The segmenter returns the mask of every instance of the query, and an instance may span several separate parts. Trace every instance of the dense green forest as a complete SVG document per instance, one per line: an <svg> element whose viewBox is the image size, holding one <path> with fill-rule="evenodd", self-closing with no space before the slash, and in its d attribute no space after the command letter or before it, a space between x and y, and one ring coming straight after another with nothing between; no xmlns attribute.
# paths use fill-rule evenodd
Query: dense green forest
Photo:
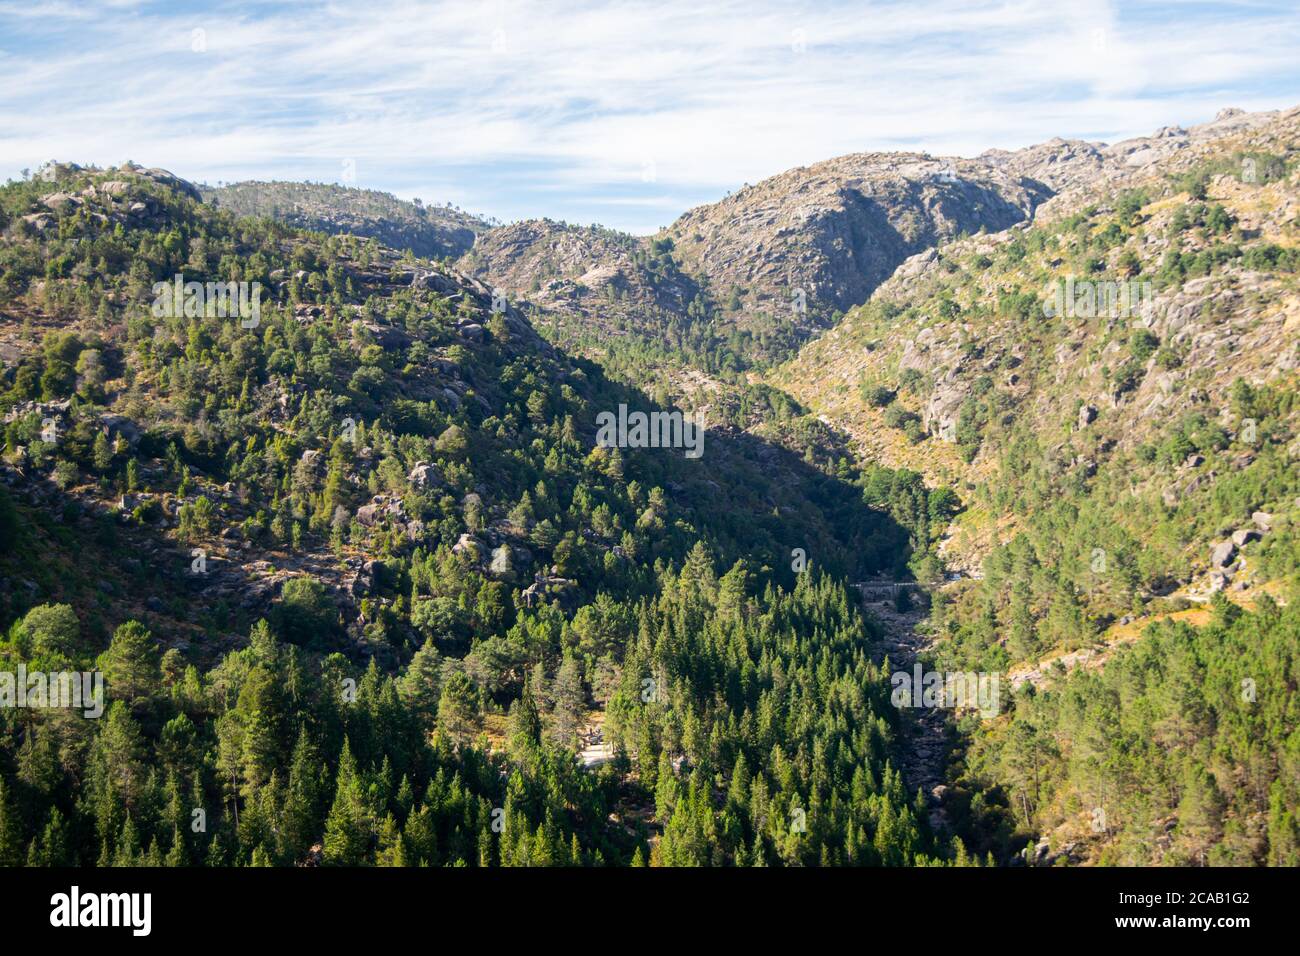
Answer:
<svg viewBox="0 0 1300 956"><path fill-rule="evenodd" d="M36 607L12 628L5 655L48 670L93 664L105 672L112 703L99 723L68 711L6 713L6 772L0 798L0 863L46 865L282 865L301 861L320 843L324 863L346 865L756 865L903 864L966 859L960 844L937 845L889 759L897 721L883 672L867 660L862 622L842 587L805 576L792 593L769 587L759 594L740 563L719 578L702 546L695 548L680 572L664 571L659 595L632 608L608 607L590 635L579 637L552 615L520 622L506 636L539 657L510 706L504 742L490 747L482 731L482 689L430 641L395 675L337 654L315 657L259 622L245 646L204 672L171 649L160 656L153 635L135 621L122 624L96 660L66 606ZM585 706L584 664L620 638L628 643L610 680L610 719L627 756L590 773L576 765L570 743ZM553 676L543 664L548 655L563 659Z"/></svg>
<svg viewBox="0 0 1300 956"><path fill-rule="evenodd" d="M1296 689L1300 674L1300 614L1293 603L1283 609L1266 597L1255 612L1246 612L1219 594L1211 623L1199 628L1175 621L1152 624L1141 641L1118 650L1102 671L1077 669L1042 693L1026 687L1015 697L1010 717L979 728L965 758L961 782L965 790L963 825L973 846L997 846L1018 829L1033 831L1071 826L1077 838L1101 841L1099 863L1123 865L1300 865L1300 727Z"/></svg>

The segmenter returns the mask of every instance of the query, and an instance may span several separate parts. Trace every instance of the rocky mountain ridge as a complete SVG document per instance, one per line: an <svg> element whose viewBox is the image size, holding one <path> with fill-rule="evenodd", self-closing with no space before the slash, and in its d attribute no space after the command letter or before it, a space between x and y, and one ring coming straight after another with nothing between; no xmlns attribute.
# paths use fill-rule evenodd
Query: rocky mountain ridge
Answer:
<svg viewBox="0 0 1300 956"><path fill-rule="evenodd" d="M610 231L552 223L517 224L487 233L462 266L487 281L571 317L570 325L609 332L611 314L619 314L617 334L652 340L663 332L663 322L639 323L617 304L618 294L591 295L586 290L620 286L650 294L632 295L632 301L704 330L706 340L730 343L740 365L787 357L808 337L833 325L841 313L863 302L909 258L967 235L997 231L1081 204L1089 192L1114 190L1157 165L1172 163L1206 143L1261 128L1282 114L1224 109L1211 123L1172 128L1113 144L1054 139L1015 151L991 150L973 158L938 157L923 153L865 153L843 156L781 173L712 203L691 209L658 235L639 239Z"/></svg>
<svg viewBox="0 0 1300 956"><path fill-rule="evenodd" d="M442 206L403 201L388 193L333 184L247 181L216 186L199 186L204 201L214 203L238 215L268 217L296 227L333 235L350 234L375 239L387 247L409 250L416 255L434 259L457 258L473 247L476 238L490 228L488 221L447 204Z"/></svg>

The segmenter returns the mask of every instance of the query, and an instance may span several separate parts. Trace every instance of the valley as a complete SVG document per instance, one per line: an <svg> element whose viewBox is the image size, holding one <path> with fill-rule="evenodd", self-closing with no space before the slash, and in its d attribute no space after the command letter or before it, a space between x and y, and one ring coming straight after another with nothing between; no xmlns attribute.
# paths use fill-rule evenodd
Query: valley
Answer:
<svg viewBox="0 0 1300 956"><path fill-rule="evenodd" d="M966 158L872 151L796 168L694 209L651 237L542 219L505 224L376 192L292 182L197 187L162 169L59 164L0 188L0 347L5 435L0 523L4 661L106 673L109 701L101 726L41 712L0 712L0 863L160 865L1295 865L1300 849L1296 681L1300 568L1300 110L1224 111L1211 122L1112 145L1061 140ZM892 703L891 677L916 668L999 678L995 712ZM179 276L264 289L255 316L157 302L156 286ZM213 823L201 834L185 826L196 807ZM1107 295L1119 286L1143 290L1137 303Z"/></svg>

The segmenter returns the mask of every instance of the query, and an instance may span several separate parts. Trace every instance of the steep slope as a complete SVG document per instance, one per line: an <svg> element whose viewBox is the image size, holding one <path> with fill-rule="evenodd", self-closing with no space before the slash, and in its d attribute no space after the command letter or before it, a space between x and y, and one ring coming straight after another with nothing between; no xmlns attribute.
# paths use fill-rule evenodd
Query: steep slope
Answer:
<svg viewBox="0 0 1300 956"><path fill-rule="evenodd" d="M490 225L482 219L451 206L433 206L403 201L386 192L329 184L248 181L215 187L200 186L203 199L237 215L270 218L293 226L332 235L349 234L375 239L391 249L406 250L425 258L455 258L466 252Z"/></svg>
<svg viewBox="0 0 1300 956"><path fill-rule="evenodd" d="M599 416L654 403L549 345L480 281L352 236L326 237L196 203L191 186L157 170L64 168L49 177L0 188L0 332L5 440L0 497L0 672L81 670L105 677L104 712L0 707L0 864L291 865L911 864L965 858L928 829L895 766L899 717L889 705L888 675L870 657L875 630L860 617L845 581L904 566L915 532L882 508L868 508L847 464L788 452L751 435L710 427L692 448L599 444ZM616 759L589 773L575 760L587 722L600 723ZM821 754L835 754L841 769L826 777ZM191 808L205 809L206 828L191 828Z"/></svg>
<svg viewBox="0 0 1300 956"><path fill-rule="evenodd" d="M1295 216L1298 202L1294 173L1295 111L1270 122L1173 152L1162 162L1077 186L1042 207L1034 224L971 239L913 257L860 308L771 377L774 383L852 432L873 459L925 470L934 480L982 482L999 473L999 459L1023 432L1067 451L1087 435L1090 448L1074 448L1094 469L1110 455L1134 452L1178 416L1201 409L1234 430L1229 392L1238 378L1257 386L1286 380L1295 367ZM1078 292L1070 315L1046 315L1044 305L1069 278ZM1117 292L1121 288L1136 298L1085 312L1084 291Z"/></svg>
<svg viewBox="0 0 1300 956"><path fill-rule="evenodd" d="M639 239L608 230L532 221L490 231L460 266L515 296L523 296L550 314L563 340L587 351L610 350L609 335L624 340L628 349L668 349L664 358L682 360L708 373L734 372L788 356L809 334L832 323L839 312L859 303L909 255L964 233L1001 229L1030 215L1051 194L1049 189L974 160L936 158L920 154L860 154L791 171L745 188L724 200L689 211L658 237Z"/></svg>
<svg viewBox="0 0 1300 956"><path fill-rule="evenodd" d="M722 201L688 211L668 229L678 260L690 271L704 275L730 312L743 313L742 324L759 314L790 314L801 335L830 324L833 314L859 304L908 256L963 234L1000 230L1028 217L1051 193L1040 185L986 166L978 161L907 153L871 153L846 156L787 172L742 189Z"/></svg>
<svg viewBox="0 0 1300 956"><path fill-rule="evenodd" d="M55 183L35 182L12 186L3 288L9 301L1 330L12 458L21 475L57 475L59 488L83 488L104 508L121 497L84 481L122 470L133 447L176 448L167 460L140 460L141 469L188 466L187 493L122 499L115 509L130 511L143 502L164 528L203 491L209 492L210 528L242 523L225 541L257 543L277 513L281 524L270 540L330 538L339 519L369 520L364 492L389 496L441 489L458 456L440 460L435 444L444 432L460 433L486 459L520 441L519 401L531 429L562 428L565 444L594 444L597 411L623 403L645 407L647 398L607 383L597 367L573 362L538 336L521 313L477 280L348 236L317 241L264 221L252 226L191 206L187 186L155 170L76 170ZM737 530L752 507L744 553L763 564L783 566L783 538L835 540L834 525L820 512L832 502L853 500L791 456L726 429L708 432L706 465L695 467L681 456L623 451L617 471L649 466L655 482L688 508L726 487ZM114 270L111 256L124 255L104 232L123 227L161 261L155 267L203 280L222 267L262 286L259 316L186 314L157 313L156 291L173 287ZM213 487L247 480L230 442L288 443L298 456L290 498L268 485L266 502L253 491ZM489 469L461 491L479 497L476 519L494 547L529 529L493 529L519 501L498 502L488 493L517 469ZM361 439L332 476L321 470L344 417L366 437L368 427L387 428L404 450L384 453ZM91 443L100 427L109 429L111 465L87 469L89 444L72 443L66 460L37 433L47 417ZM858 574L863 554L885 554L895 543L870 544L851 535L821 562ZM153 250L148 237L173 228L189 234L182 250ZM420 523L396 506L397 524L418 546ZM756 551L753 531L765 526L780 535ZM352 503L343 519L319 495ZM30 271L34 254L55 263L40 274ZM309 362L301 353L322 350L321 336L333 340L327 352ZM779 524L762 517L775 507L786 515ZM800 506L798 491L808 480L809 500ZM373 469L383 469L383 480L365 480ZM721 535L733 518L717 516ZM473 439L485 426L493 438Z"/></svg>
<svg viewBox="0 0 1300 956"><path fill-rule="evenodd" d="M866 302L770 378L851 438L862 456L956 487L966 507L941 549L948 564L974 578L946 585L928 625L936 659L943 667L1003 673L1009 684L1035 685L1014 698L1009 719L979 724L970 753L957 761L945 809L976 851L1001 846L1012 831L1042 835L1028 862L1259 862L1295 859L1294 787L1241 786L1292 768L1294 696L1284 674L1300 649L1294 604L1300 585L1300 109L1262 118L1223 117L1210 135L1157 137L1159 156L1101 176L1083 175L1039 209L1033 223L953 243L908 259ZM968 810L975 791L986 807L990 784L1004 789L991 820Z"/></svg>
<svg viewBox="0 0 1300 956"><path fill-rule="evenodd" d="M658 345L662 355L677 354L679 361L698 359L701 366L712 341L703 318L705 312L702 288L678 268L667 247L596 226L582 227L535 219L489 230L457 266L482 279L514 300L527 302L540 326L549 330L553 342L591 354L630 337L639 343Z"/></svg>

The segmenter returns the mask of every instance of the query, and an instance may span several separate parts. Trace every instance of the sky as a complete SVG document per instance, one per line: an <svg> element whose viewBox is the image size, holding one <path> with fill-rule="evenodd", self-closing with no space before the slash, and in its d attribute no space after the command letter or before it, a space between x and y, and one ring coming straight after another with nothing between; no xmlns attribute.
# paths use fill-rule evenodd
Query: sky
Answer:
<svg viewBox="0 0 1300 956"><path fill-rule="evenodd" d="M792 167L852 152L905 149L969 157L991 147L1016 148L1058 136L1113 142L1168 126L1205 122L1221 108L1276 109L1300 104L1300 2L1113 3L1096 0L821 2L658 0L652 3L526 2L136 2L132 0L0 1L0 180L53 159L105 166L131 160L202 182L283 179L346 183L507 220L543 217L649 234L687 209Z"/></svg>

